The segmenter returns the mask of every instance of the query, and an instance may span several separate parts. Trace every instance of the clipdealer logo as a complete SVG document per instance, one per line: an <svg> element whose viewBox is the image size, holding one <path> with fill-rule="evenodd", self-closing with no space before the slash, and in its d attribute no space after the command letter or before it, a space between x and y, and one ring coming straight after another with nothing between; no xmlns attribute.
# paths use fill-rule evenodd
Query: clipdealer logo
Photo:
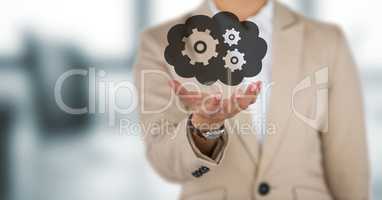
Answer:
<svg viewBox="0 0 382 200"><path fill-rule="evenodd" d="M138 107L140 101L145 99L143 91L141 94L141 98L139 98L139 94L135 85L130 80L119 80L121 81L111 80L106 78L107 74L105 71L101 70L96 71L95 67L87 69L76 69L70 70L62 74L57 80L54 89L54 96L57 106L63 111L69 114L77 115L84 114L106 114L108 117L108 126L116 126L116 119L118 114L130 114L139 108L141 113L150 114L154 114L163 112L171 106L174 100L177 106L181 112L187 112L179 102L175 101L176 95L172 92L166 104L159 108L153 110L149 110L142 105ZM316 130L323 132L327 132L328 128L328 68L321 68L312 75L307 76L302 80L293 88L291 96L292 112L296 117L307 125ZM81 76L88 79L88 83L89 87L88 91L89 95L87 106L80 108L73 108L66 104L62 95L62 90L64 83L74 76ZM303 112L299 112L296 103L296 96L299 92L317 85L316 95L314 100L315 104L315 116L309 117ZM154 74L167 80L171 80L168 74L161 71L153 70L141 71L142 91L145 86L145 76L149 76ZM117 97L121 92L129 96L128 105L122 106L118 104ZM271 89L276 83L272 82L263 93L269 93ZM243 112L250 112L250 110L243 110ZM191 84L187 82L183 84ZM256 102L259 103L266 103L264 102ZM129 121L129 126L132 124ZM197 85L192 85L196 87Z"/></svg>

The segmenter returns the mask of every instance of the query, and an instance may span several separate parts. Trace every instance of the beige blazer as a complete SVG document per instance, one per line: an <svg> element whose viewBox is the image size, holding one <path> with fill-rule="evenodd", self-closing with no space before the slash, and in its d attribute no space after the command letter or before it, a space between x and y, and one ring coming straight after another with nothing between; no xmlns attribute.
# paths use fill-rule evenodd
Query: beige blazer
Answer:
<svg viewBox="0 0 382 200"><path fill-rule="evenodd" d="M187 17L198 14L211 15L205 1L198 9L174 20L149 29L143 32L136 63L134 67L136 84L139 93L142 133L147 149L147 156L153 167L163 178L183 185L180 199L197 200L231 199L236 200L256 199L273 200L369 200L369 166L362 105L362 94L357 70L342 32L338 27L308 19L275 2L275 9L272 51L272 85L270 105L268 116L269 133L261 147L256 140L256 131L245 125L251 122L251 113L243 112L226 122L226 139L220 155L213 161L200 153L190 140L186 126L189 114L173 93L168 84L168 79L176 79L184 83L199 84L194 78L180 78L166 62L163 55L167 42L167 32L173 25L184 22ZM235 87L225 86L224 92Z"/></svg>

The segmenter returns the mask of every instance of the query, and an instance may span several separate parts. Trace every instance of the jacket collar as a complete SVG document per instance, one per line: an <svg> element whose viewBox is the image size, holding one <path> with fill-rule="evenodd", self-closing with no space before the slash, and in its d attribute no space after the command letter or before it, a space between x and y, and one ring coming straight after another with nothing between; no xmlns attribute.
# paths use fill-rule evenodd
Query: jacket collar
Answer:
<svg viewBox="0 0 382 200"><path fill-rule="evenodd" d="M285 6L277 1L274 0L274 28L282 30L287 28L290 27L297 22L297 18L295 14L295 13ZM192 15L206 15L211 17L214 15L213 14L209 7L208 2L210 0L204 0L192 13Z"/></svg>

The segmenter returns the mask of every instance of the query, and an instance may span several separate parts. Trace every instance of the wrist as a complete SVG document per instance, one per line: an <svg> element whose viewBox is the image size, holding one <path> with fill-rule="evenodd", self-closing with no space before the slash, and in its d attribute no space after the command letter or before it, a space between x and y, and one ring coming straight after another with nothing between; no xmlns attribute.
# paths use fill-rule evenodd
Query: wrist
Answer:
<svg viewBox="0 0 382 200"><path fill-rule="evenodd" d="M192 114L191 118L191 122L193 126L194 127L201 131L205 131L214 130L220 129L224 124L224 120L221 120L215 119L211 117L205 117L198 114Z"/></svg>

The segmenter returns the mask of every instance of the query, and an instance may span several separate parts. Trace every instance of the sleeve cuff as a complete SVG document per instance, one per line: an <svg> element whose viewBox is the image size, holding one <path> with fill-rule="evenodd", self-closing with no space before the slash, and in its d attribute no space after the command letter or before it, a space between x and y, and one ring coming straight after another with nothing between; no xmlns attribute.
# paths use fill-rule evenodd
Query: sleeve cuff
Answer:
<svg viewBox="0 0 382 200"><path fill-rule="evenodd" d="M181 167L178 169L184 169L188 176L195 178L199 178L203 176L203 175L212 171L221 163L224 158L225 152L227 148L229 140L229 134L225 133L222 136L222 142L218 145L216 147L213 153L216 154L216 158L212 159L205 155L201 153L199 149L196 147L191 135L189 133L187 124L188 120L184 119L178 127L178 134L176 138L177 142L176 142L178 147L176 149L181 150L177 153L180 153L180 159ZM183 173L181 172L175 171L174 173Z"/></svg>
<svg viewBox="0 0 382 200"><path fill-rule="evenodd" d="M198 158L202 159L215 164L219 164L222 159L224 150L226 146L228 138L228 134L224 133L219 139L217 142L217 143L213 150L211 157L208 156L202 153L201 152L197 146L196 146L194 141L191 135L192 134L188 128L187 133L187 137L193 151Z"/></svg>

